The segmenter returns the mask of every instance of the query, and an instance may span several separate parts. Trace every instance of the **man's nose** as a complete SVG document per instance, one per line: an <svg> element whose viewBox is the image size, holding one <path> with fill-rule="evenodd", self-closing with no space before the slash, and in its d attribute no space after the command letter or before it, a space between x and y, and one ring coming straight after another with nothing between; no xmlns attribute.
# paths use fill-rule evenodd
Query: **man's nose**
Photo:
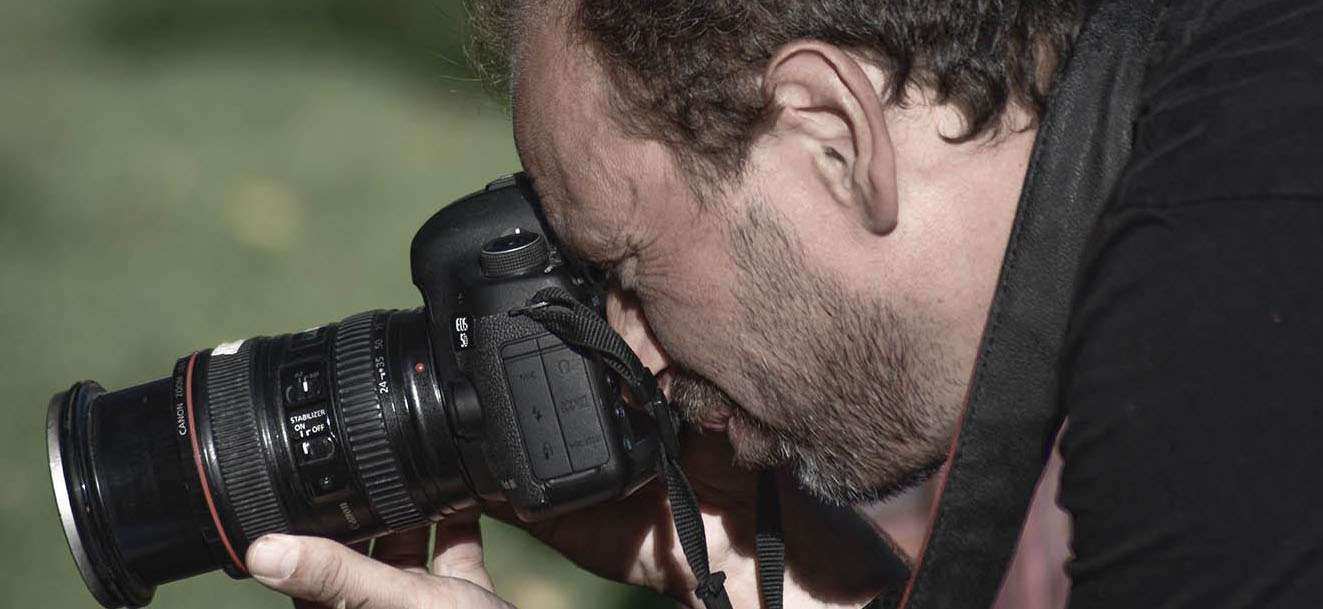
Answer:
<svg viewBox="0 0 1323 609"><path fill-rule="evenodd" d="M611 326L622 336L644 365L656 375L660 375L670 364L669 357L654 336L640 303L634 294L613 287L608 293L607 302L607 319Z"/></svg>

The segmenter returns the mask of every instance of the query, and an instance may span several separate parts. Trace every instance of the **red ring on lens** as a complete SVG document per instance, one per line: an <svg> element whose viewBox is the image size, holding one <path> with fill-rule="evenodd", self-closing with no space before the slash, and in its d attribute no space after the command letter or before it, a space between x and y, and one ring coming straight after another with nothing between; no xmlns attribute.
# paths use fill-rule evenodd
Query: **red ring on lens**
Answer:
<svg viewBox="0 0 1323 609"><path fill-rule="evenodd" d="M247 570L234 549L223 527L207 480L197 437L193 401L193 376L194 366L198 353L194 352L191 356L187 365L185 388L185 400L189 426L189 435L193 451L194 461L205 501L214 523L221 542L236 567L242 572L246 574Z"/></svg>

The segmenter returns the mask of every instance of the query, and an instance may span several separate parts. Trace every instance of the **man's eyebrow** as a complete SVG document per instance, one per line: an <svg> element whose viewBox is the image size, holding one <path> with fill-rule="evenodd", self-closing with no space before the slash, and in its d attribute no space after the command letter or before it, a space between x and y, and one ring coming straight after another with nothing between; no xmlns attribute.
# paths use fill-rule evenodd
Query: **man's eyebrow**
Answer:
<svg viewBox="0 0 1323 609"><path fill-rule="evenodd" d="M557 238L568 253L579 261L599 267L604 270L608 270L616 265L617 261L604 253L604 249L598 244L591 244L578 233L573 230L572 222L562 230L557 230ZM568 231L569 237L565 236Z"/></svg>
<svg viewBox="0 0 1323 609"><path fill-rule="evenodd" d="M554 240L566 253L581 261L597 264L593 259L572 236L574 232L574 222L567 218L564 212L563 202L556 195L546 192L546 189L537 189L537 181L533 180L533 187L538 196L543 215Z"/></svg>
<svg viewBox="0 0 1323 609"><path fill-rule="evenodd" d="M584 248L578 243L572 240L561 237L560 241L567 252L572 256L580 261L604 268L611 263L601 256L596 255L591 251Z"/></svg>

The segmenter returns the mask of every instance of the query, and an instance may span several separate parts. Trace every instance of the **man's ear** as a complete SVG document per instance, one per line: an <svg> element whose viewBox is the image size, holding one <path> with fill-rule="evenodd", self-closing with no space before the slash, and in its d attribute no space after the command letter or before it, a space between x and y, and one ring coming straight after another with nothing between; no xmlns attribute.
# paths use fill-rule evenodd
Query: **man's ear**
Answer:
<svg viewBox="0 0 1323 609"><path fill-rule="evenodd" d="M855 210L866 229L877 234L889 233L896 225L898 214L898 197L895 176L894 148L885 122L881 97L857 60L836 46L813 40L798 40L782 46L768 64L762 80L762 93L775 112L772 134L778 138L792 138L805 144L814 161L814 172L838 203Z"/></svg>

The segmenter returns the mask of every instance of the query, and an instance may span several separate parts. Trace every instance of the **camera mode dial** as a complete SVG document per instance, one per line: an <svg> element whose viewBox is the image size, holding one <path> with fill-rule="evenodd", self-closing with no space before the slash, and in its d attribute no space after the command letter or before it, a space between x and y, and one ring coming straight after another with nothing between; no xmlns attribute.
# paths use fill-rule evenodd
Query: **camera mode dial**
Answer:
<svg viewBox="0 0 1323 609"><path fill-rule="evenodd" d="M489 278L500 278L517 276L542 271L549 263L549 248L546 240L540 233L516 230L516 232L490 240L483 247L480 253L479 262L483 275Z"/></svg>

